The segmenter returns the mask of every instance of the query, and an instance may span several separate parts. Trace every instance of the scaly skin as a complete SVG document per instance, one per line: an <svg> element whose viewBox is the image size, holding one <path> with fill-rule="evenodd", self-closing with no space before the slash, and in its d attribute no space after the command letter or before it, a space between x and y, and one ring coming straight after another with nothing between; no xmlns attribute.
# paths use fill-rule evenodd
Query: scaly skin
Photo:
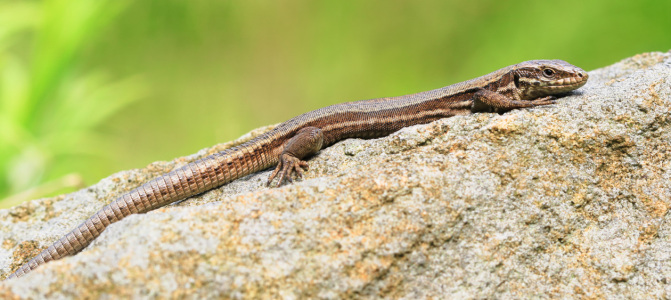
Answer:
<svg viewBox="0 0 671 300"><path fill-rule="evenodd" d="M484 111L501 112L513 109L555 104L554 96L574 90L584 85L588 78L587 73L579 68L560 60L538 60L524 62L504 68L477 78L438 89L405 96L358 101L333 105L306 113L282 123L275 129L239 146L203 158L154 179L126 193L110 203L11 274L8 279L22 276L44 263L78 253L95 239L109 225L131 214L143 213L215 188L247 175L277 165L268 182L279 176L278 185L291 180L293 174L300 177L307 164L303 159L341 140L349 138L374 138L388 135L404 127L431 122L438 119Z"/></svg>

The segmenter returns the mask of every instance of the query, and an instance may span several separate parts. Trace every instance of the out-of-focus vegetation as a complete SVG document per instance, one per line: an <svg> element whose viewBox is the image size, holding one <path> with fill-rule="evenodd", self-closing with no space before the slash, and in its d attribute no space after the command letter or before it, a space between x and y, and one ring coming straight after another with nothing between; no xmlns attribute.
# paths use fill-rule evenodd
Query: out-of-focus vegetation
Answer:
<svg viewBox="0 0 671 300"><path fill-rule="evenodd" d="M123 1L50 0L42 2L14 1L0 3L0 171L0 196L6 197L2 205L12 205L28 198L56 192L63 188L82 186L84 181L76 171L48 174L51 168L62 156L97 155L105 152L106 139L95 131L98 126L121 108L137 98L141 90L135 79L112 80L102 71L82 71L77 68L77 60L83 46L91 40L111 21L124 5Z"/></svg>
<svg viewBox="0 0 671 300"><path fill-rule="evenodd" d="M590 71L643 51L668 51L671 47L671 1L474 1L311 1L307 0L263 1L254 0L210 1L147 0L143 1L82 0L0 1L0 189L0 206L12 205L21 199L38 197L92 183L116 171L143 166L152 161L168 159L231 139L257 126L279 122L306 111L344 101L406 94L439 87L477 76L523 60L559 57Z"/></svg>

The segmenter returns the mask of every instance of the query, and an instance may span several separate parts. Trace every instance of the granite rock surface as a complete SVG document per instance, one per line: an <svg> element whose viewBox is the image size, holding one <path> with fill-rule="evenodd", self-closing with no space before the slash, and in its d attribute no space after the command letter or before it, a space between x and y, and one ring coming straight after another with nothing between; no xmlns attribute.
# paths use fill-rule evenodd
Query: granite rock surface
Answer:
<svg viewBox="0 0 671 300"><path fill-rule="evenodd" d="M79 254L41 266L24 277L0 282L0 297L15 298L222 298L276 299L321 298L581 298L671 298L671 146L671 53L646 53L591 72L587 85L551 106L516 110L501 115L486 113L455 117L404 129L385 138L370 140L348 139L322 151L309 161L311 168L302 181L271 190L263 185L270 171L259 172L193 198L144 214L130 216L110 226L99 238ZM269 129L264 127L241 138L170 162L156 162L143 169L120 172L73 194L32 201L0 212L0 280L120 194L154 177L193 160L240 143Z"/></svg>

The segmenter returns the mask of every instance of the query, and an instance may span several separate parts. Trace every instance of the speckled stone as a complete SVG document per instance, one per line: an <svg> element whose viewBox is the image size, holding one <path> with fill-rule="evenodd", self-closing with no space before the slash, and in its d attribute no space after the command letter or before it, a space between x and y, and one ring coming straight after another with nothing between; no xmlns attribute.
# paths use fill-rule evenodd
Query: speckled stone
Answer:
<svg viewBox="0 0 671 300"><path fill-rule="evenodd" d="M389 137L372 140L346 140L324 150L310 160L311 168L303 181L272 190L262 186L270 171L259 172L183 202L140 215L133 215L111 226L80 254L44 265L21 278L0 282L0 297L15 298L218 298L281 299L318 298L576 298L643 299L671 297L671 227L668 211L671 204L671 53L646 53L629 58L611 66L592 71L587 85L553 106L516 110L508 113L459 116L401 130ZM117 173L88 188L67 195L32 201L0 213L0 279L114 198L149 179L195 159L232 146L269 129L265 127L238 139L171 162L155 162L146 168Z"/></svg>

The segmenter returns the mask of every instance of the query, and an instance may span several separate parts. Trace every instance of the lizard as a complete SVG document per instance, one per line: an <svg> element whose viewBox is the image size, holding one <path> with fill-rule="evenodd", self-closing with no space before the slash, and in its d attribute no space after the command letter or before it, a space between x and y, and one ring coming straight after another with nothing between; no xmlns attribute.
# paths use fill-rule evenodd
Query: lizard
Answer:
<svg viewBox="0 0 671 300"><path fill-rule="evenodd" d="M47 262L76 254L98 237L105 228L131 214L144 213L174 202L179 201L218 187L244 176L276 166L266 182L269 187L276 177L278 186L302 176L308 169L307 159L322 149L347 138L375 138L385 136L408 126L427 123L443 118L480 112L493 112L502 113L513 109L526 108L554 104L558 96L574 90L586 84L589 76L585 71L562 60L532 60L509 66L483 76L437 89L408 95L342 103L329 106L305 113L280 124L272 130L238 146L196 160L151 180L131 190L117 198L13 272L7 279L19 277Z"/></svg>

